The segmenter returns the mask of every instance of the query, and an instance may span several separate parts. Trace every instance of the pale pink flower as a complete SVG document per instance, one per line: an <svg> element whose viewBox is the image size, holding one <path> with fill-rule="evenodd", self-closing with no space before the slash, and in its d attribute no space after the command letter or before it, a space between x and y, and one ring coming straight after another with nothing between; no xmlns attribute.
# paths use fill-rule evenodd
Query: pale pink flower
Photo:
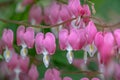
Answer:
<svg viewBox="0 0 120 80"><path fill-rule="evenodd" d="M37 70L37 67L34 65L32 65L28 73L28 74L30 78L30 80L37 80L39 76L39 74Z"/></svg>
<svg viewBox="0 0 120 80"><path fill-rule="evenodd" d="M3 40L5 50L3 55L5 59L6 62L9 62L12 56L13 46L13 37L14 39L13 35L13 31L9 29L4 29L2 37L2 42Z"/></svg>
<svg viewBox="0 0 120 80"><path fill-rule="evenodd" d="M33 48L34 44L34 29L31 27L29 27L25 29L25 27L21 25L21 26L18 27L17 32L17 44L18 46L22 46L21 52L20 53L23 58L27 56L28 52L27 48Z"/></svg>
<svg viewBox="0 0 120 80"><path fill-rule="evenodd" d="M66 56L70 64L72 63L74 55L73 57L73 55L72 51L75 50L80 50L84 44L84 40L83 42L84 38L84 32L80 32L82 33L79 32L83 30L71 29L70 32L66 29L62 29L59 33L59 41L60 49L63 50L67 50L68 51Z"/></svg>
<svg viewBox="0 0 120 80"><path fill-rule="evenodd" d="M42 20L42 10L40 6L34 5L33 5L30 10L29 13L29 22L34 25L36 24L40 24Z"/></svg>
<svg viewBox="0 0 120 80"><path fill-rule="evenodd" d="M45 72L44 79L45 80L62 80L60 76L60 72L56 69L52 68L54 69L49 69Z"/></svg>
<svg viewBox="0 0 120 80"><path fill-rule="evenodd" d="M48 67L49 63L50 60L49 55L53 55L55 52L56 48L55 37L52 33L49 32L44 35L43 33L38 33L36 36L35 41L35 45L37 54L43 54L44 56L43 57L43 61L46 67Z"/></svg>
<svg viewBox="0 0 120 80"><path fill-rule="evenodd" d="M79 80L90 80L87 78L82 78Z"/></svg>

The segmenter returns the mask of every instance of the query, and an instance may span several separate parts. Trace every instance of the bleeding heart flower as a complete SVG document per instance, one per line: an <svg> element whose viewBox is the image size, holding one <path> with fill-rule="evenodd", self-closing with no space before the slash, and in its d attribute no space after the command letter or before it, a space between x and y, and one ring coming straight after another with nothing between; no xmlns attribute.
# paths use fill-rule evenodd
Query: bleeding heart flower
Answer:
<svg viewBox="0 0 120 80"><path fill-rule="evenodd" d="M22 48L20 52L20 53L23 58L27 56L28 52L27 48L32 48L34 44L34 32L33 28L29 27L26 29L25 28L25 27L21 25L21 26L18 27L17 32L17 44L18 46L22 46Z"/></svg>
<svg viewBox="0 0 120 80"><path fill-rule="evenodd" d="M32 25L39 24L41 23L42 19L42 10L40 6L34 5L33 5L30 10L29 15L29 23L30 21Z"/></svg>
<svg viewBox="0 0 120 80"><path fill-rule="evenodd" d="M14 39L13 35L13 31L9 29L4 29L2 37L2 40L5 45L5 50L3 55L5 59L6 62L9 62L12 56L13 44L12 46L13 42L13 37Z"/></svg>
<svg viewBox="0 0 120 80"><path fill-rule="evenodd" d="M52 68L54 69L49 69L45 72L44 79L45 80L62 80L60 76L60 72L56 69Z"/></svg>
<svg viewBox="0 0 120 80"><path fill-rule="evenodd" d="M84 59L86 64L87 58L87 53L89 53L90 57L93 57L97 50L97 49L94 43L94 39L97 32L96 26L94 25L93 21L90 21L85 29L86 31L86 35L87 43L84 49L85 53L84 54Z"/></svg>
<svg viewBox="0 0 120 80"><path fill-rule="evenodd" d="M96 34L95 40L95 44L97 48L100 55L100 62L105 65L109 65L107 64L111 61L111 57L112 58L114 54L114 50L115 42L114 38L111 32L105 32L107 33L99 32Z"/></svg>
<svg viewBox="0 0 120 80"><path fill-rule="evenodd" d="M32 65L28 73L28 74L30 78L30 80L38 80L39 74L35 65ZM33 76L33 74L34 74L34 75Z"/></svg>
<svg viewBox="0 0 120 80"><path fill-rule="evenodd" d="M59 41L60 49L63 50L67 50L68 51L66 56L68 60L69 63L71 64L73 60L74 55L73 55L72 51L75 50L80 50L84 44L84 40L83 42L84 38L83 36L85 35L81 32L81 35L80 32L81 31L83 30L71 29L70 32L66 29L62 29L59 33Z"/></svg>
<svg viewBox="0 0 120 80"><path fill-rule="evenodd" d="M48 67L49 63L50 60L49 55L53 55L55 52L56 48L55 37L52 33L48 32L49 33L46 33L45 37L43 33L39 33L36 35L35 44L37 54L43 54L44 56L43 57L43 61L46 67Z"/></svg>
<svg viewBox="0 0 120 80"><path fill-rule="evenodd" d="M119 36L120 32L120 29L116 29L114 32L115 39L117 44L118 52L120 55L120 34Z"/></svg>

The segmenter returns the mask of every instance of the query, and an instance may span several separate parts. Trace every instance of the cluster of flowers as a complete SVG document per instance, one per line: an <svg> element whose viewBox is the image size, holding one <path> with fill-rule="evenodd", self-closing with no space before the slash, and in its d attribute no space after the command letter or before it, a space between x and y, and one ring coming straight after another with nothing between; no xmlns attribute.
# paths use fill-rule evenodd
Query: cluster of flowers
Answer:
<svg viewBox="0 0 120 80"><path fill-rule="evenodd" d="M31 7L29 15L29 20L31 24L40 24L43 19L46 24L50 25L59 24L57 23L63 22L72 18L77 18L69 22L65 23L67 24L61 25L59 26L59 30L57 30L58 34L57 34L59 42L60 49L63 50L67 50L67 52L66 56L70 65L73 61L74 57L73 50L75 51L80 50L84 50L84 58L85 64L87 61L87 56L93 57L95 53L98 53L98 60L100 64L104 65L104 73L108 76L110 63L113 63L113 57L114 57L119 54L120 48L120 29L115 30L114 32L106 31L97 31L96 26L95 26L93 21L88 17L92 16L88 5L86 4L81 5L79 0L69 0L68 4L56 3L58 2L54 1L48 6L43 9L43 13L40 6L34 5ZM29 60L27 56L28 52L28 48L33 48L35 43L35 46L37 54L43 54L43 61L46 67L50 66L49 65L50 58L49 56L54 54L56 49L56 41L55 37L53 33L49 32L45 34L41 32L37 33L35 37L34 29L31 27L26 28L26 30L24 26L19 26L17 30L17 45L22 47L21 51L20 52L21 56L20 57L17 53L16 55L15 52L13 48L13 34L12 30L8 29L4 29L2 37L2 41L0 45L0 51L2 51L3 47L5 50L3 55L7 63L9 67L10 68L15 70L16 74L20 73L22 71L27 71L28 76L33 78L33 80L37 80L35 79L38 78L38 73L35 66L33 65L28 71L28 68ZM60 73L57 70L53 69L48 69L45 74L45 80L53 80L53 79L57 80L61 80L60 75L59 77ZM115 66L117 65L117 69L112 67L113 72L117 70L116 77L118 77L119 71L117 71L119 64L118 64L114 62ZM33 1L31 0L25 0L23 1L24 5L25 5L33 3ZM66 78L66 77L62 80L71 80L71 78ZM37 75L31 76L31 73L35 73ZM86 78L84 79L80 79L83 80L90 80ZM98 79L91 79L94 80L100 80ZM47 77L49 74L49 78Z"/></svg>

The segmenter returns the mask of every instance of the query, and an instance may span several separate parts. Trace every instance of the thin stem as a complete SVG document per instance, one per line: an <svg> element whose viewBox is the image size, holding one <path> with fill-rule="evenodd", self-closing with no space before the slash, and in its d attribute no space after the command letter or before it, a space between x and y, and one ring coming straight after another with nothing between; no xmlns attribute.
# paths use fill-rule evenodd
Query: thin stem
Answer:
<svg viewBox="0 0 120 80"><path fill-rule="evenodd" d="M1 21L5 23L11 23L27 26L25 27L29 26L39 28L45 28L58 27L60 25L62 25L66 23L76 19L77 18L73 18L65 21L58 24L53 25L49 26L39 25L33 25L25 23L24 23L21 21L9 20L7 20L0 18L0 22Z"/></svg>

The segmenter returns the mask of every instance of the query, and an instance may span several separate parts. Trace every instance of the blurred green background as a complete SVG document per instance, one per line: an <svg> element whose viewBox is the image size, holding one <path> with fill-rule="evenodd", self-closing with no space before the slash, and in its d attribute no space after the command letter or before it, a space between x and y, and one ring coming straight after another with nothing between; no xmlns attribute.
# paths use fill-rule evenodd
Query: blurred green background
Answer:
<svg viewBox="0 0 120 80"><path fill-rule="evenodd" d="M119 22L120 20L120 0L90 0L94 3L95 3L96 14L93 16L96 16L102 19L106 22L112 23ZM16 13L16 7L21 0L0 0L0 18L11 20L25 21L25 23L28 19L28 15L30 7L31 6L27 6L25 11L22 13ZM64 70L70 72L75 71L79 71L79 70L71 65L69 65L65 56L67 52L65 51L61 51L60 52L59 47L57 44L57 49L56 54L51 57L51 63L55 65L56 69L57 68L60 70ZM2 34L2 32L4 28L11 28L14 32L15 34L16 32L16 30L19 25L10 23L4 23L0 21L0 37ZM65 73L67 74L62 74L62 76L67 76L65 75L72 77L73 79L74 80L78 80L82 77L85 76L85 75L81 73L73 74ZM41 64L37 66L40 74L40 78L43 78L44 74L44 73L46 70L46 69L42 62ZM83 56L83 52L81 51L76 51L78 52L74 52L75 56L75 58L82 58ZM91 61L91 65L89 67L91 70L96 71L97 69L96 64L92 62ZM38 5L40 5L44 3L45 6L50 0L35 0L38 1ZM34 56L36 55L35 49L31 49L30 51L29 49L29 55ZM16 38L15 36L14 45L16 47L17 47L16 44ZM16 51L19 52L19 48L16 48ZM50 66L50 67L54 67L55 66ZM42 56L37 57L39 58ZM82 2L84 1L82 0L81 0ZM16 36L16 34L13 35ZM48 31L47 29L46 31ZM58 44L58 41L57 42Z"/></svg>

